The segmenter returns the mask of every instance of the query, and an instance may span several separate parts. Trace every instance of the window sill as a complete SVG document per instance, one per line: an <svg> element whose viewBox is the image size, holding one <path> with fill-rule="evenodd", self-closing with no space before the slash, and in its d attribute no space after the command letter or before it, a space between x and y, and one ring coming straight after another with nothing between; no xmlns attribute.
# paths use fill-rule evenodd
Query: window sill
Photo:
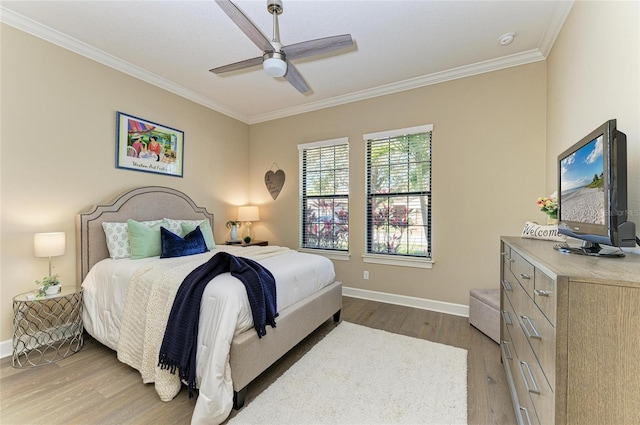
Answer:
<svg viewBox="0 0 640 425"><path fill-rule="evenodd" d="M299 248L297 252L301 252L315 254L323 256L333 260L345 261L349 261L350 256L350 252L315 249Z"/></svg>
<svg viewBox="0 0 640 425"><path fill-rule="evenodd" d="M400 256L377 254L364 254L362 257L364 263L371 263L406 267L410 267L427 269L431 269L434 263L432 259L428 258L415 258Z"/></svg>

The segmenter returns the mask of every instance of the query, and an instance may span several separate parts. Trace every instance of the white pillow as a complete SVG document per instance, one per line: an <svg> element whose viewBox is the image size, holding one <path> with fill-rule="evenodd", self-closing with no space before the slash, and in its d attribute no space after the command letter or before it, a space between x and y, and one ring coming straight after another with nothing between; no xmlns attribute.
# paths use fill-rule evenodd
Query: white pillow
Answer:
<svg viewBox="0 0 640 425"><path fill-rule="evenodd" d="M108 251L111 259L115 259L130 258L131 254L128 227L127 222L103 222L102 225L105 234ZM162 222L162 218L157 220L147 221L139 222L149 226Z"/></svg>
<svg viewBox="0 0 640 425"><path fill-rule="evenodd" d="M181 220L165 218L163 220L167 222L167 226L163 226L168 230L177 235L181 237L185 236L184 232L183 232L181 224L186 223L191 224L195 226L199 225L203 220L202 219L198 220Z"/></svg>

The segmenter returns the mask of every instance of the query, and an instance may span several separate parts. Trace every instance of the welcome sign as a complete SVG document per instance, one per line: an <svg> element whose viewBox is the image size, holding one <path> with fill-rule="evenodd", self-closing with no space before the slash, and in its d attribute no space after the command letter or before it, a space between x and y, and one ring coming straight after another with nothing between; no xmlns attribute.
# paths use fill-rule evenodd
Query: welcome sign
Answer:
<svg viewBox="0 0 640 425"><path fill-rule="evenodd" d="M540 225L536 223L532 222L526 222L521 235L522 238L527 238L548 240L564 242L566 239L565 235L559 234L557 225Z"/></svg>

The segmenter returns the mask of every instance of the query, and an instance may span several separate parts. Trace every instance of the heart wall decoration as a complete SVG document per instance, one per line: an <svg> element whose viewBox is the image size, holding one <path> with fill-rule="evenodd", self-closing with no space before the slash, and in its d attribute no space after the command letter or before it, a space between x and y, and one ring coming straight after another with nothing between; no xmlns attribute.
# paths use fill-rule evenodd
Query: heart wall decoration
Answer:
<svg viewBox="0 0 640 425"><path fill-rule="evenodd" d="M267 189L275 201L281 191L285 181L285 172L279 169L278 168L275 172L270 169L265 175L265 184ZM276 167L277 168L277 164L273 163Z"/></svg>

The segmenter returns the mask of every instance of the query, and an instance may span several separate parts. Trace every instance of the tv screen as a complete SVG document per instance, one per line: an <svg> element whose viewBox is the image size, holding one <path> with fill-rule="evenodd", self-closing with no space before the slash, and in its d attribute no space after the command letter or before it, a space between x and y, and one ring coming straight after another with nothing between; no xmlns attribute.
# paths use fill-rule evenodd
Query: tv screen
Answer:
<svg viewBox="0 0 640 425"><path fill-rule="evenodd" d="M558 203L559 233L582 240L583 244L581 248L571 248L563 245L561 250L588 255L610 255L599 244L615 247L631 247L636 245L635 224L627 220L627 172L626 135L616 129L616 120L612 119L601 125L558 156ZM610 253L614 256L621 256L621 250Z"/></svg>
<svg viewBox="0 0 640 425"><path fill-rule="evenodd" d="M606 212L604 184L603 133L596 138L571 153L560 161L560 185L562 201L562 219L570 221L594 224L605 225L605 216Z"/></svg>

